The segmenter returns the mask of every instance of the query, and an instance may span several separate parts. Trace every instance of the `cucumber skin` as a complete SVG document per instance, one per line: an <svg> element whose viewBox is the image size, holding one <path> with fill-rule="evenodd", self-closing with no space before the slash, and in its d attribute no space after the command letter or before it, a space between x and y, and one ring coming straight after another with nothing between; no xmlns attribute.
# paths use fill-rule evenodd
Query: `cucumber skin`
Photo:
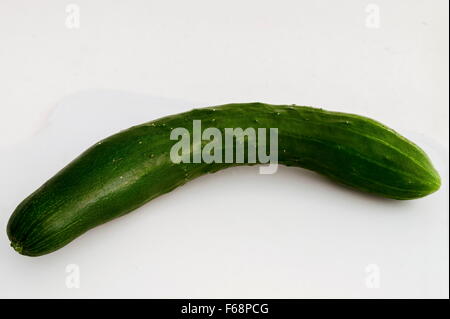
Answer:
<svg viewBox="0 0 450 319"><path fill-rule="evenodd" d="M243 103L198 109L166 117L127 129L109 137L92 146L19 204L11 216L7 226L7 232L13 248L23 255L38 256L55 251L90 229L127 213L149 201L199 176L232 166L250 164L186 163L174 164L170 159L170 149L175 142L169 138L172 128L183 127L189 130L192 138L192 120L202 120L202 128L216 127L223 131L225 127L236 128L278 128L279 164L310 169L356 189L395 199L412 199L425 196L438 190L440 186L440 178L427 156L420 148L397 133L376 121L357 115L327 111L305 106L272 105L260 103Z"/></svg>

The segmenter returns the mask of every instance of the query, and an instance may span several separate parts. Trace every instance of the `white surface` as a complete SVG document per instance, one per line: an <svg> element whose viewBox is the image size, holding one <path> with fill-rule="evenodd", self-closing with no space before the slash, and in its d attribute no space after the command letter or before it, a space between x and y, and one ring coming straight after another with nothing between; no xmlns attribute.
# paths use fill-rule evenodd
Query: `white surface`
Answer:
<svg viewBox="0 0 450 319"><path fill-rule="evenodd" d="M445 166L447 159L445 152L416 137L416 141L427 149L443 176L445 184L441 191L423 199L412 201L385 200L346 189L306 170L282 167L276 175L259 175L256 167L231 169L197 179L178 189L149 203L131 214L95 229L53 254L38 258L29 258L18 255L8 245L7 237L3 234L0 250L1 296L6 297L252 297L443 297L448 290L448 172ZM10 149L1 159L1 188L6 195L1 204L3 230L10 213L20 201L91 144L123 128L165 115L189 110L191 103L109 91L86 91L61 101L42 130L28 142ZM73 263L80 267L80 289L66 288L66 266ZM376 264L380 275L380 289L368 289L366 267Z"/></svg>
<svg viewBox="0 0 450 319"><path fill-rule="evenodd" d="M15 1L0 2L0 150L1 227L5 229L10 213L21 200L93 142L128 126L194 107L240 101L257 101L322 106L328 109L358 113L378 119L414 140L429 152L445 183L439 192L423 199L405 202L387 201L347 190L305 170L281 168L276 175L258 175L256 168L231 169L198 179L128 215L91 231L56 253L36 259L20 256L10 249L5 232L0 238L0 297L299 297L448 297L448 1L375 1L380 10L380 28L366 28L367 3L363 1L126 1L74 1L80 8L80 29L69 29L65 26L66 4L60 1ZM80 265L80 289L67 289L67 264ZM380 272L380 288L366 288L366 266L376 264Z"/></svg>

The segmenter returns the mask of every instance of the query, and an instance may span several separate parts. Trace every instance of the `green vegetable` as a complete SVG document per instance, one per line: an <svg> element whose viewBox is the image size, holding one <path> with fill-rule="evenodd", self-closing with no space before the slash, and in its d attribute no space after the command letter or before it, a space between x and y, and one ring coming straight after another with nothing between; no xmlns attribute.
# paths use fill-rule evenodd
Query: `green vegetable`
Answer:
<svg viewBox="0 0 450 319"><path fill-rule="evenodd" d="M201 120L202 128L216 127L223 133L226 128L278 128L278 162L283 165L303 167L317 172L356 189L395 199L412 199L422 197L438 190L440 186L440 178L427 156L420 148L397 133L376 121L357 115L332 112L309 107L250 103L246 104L232 104L193 110L185 113L174 115L133 127L109 137L94 145L69 164L21 203L12 214L7 227L7 232L13 248L22 254L32 256L42 255L55 251L90 229L127 213L149 201L199 176L232 166L250 164L246 163L173 163L169 153L176 141L170 139L171 130L178 127L186 128L192 136L193 120ZM198 148L190 147L191 154L199 152ZM221 152L227 149L222 144ZM245 144L253 141L246 139ZM209 141L202 141L204 146Z"/></svg>

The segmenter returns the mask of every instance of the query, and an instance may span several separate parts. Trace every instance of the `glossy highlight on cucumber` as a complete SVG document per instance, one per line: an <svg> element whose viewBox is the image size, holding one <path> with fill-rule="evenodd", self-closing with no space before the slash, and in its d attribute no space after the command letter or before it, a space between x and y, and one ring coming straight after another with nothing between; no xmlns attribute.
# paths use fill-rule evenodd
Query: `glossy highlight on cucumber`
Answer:
<svg viewBox="0 0 450 319"><path fill-rule="evenodd" d="M222 131L226 128L278 128L279 164L309 169L355 189L376 194L385 197L402 200L419 198L435 192L440 186L440 178L426 154L416 145L389 128L374 120L361 116L324 110L311 107L288 105L272 105L260 103L242 103L203 108L169 116L124 130L93 145L20 203L11 216L7 226L7 233L13 248L22 255L38 256L50 253L64 246L90 229L132 211L147 202L199 176L233 166L250 164L242 163L173 163L169 155L175 141L169 139L172 128L183 127L192 131L192 120L201 120L203 127L216 127Z"/></svg>

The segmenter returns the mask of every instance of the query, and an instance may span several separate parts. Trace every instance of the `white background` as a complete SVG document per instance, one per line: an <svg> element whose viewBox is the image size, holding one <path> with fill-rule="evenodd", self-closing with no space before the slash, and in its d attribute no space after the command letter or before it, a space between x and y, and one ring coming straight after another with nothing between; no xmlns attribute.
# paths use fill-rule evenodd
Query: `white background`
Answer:
<svg viewBox="0 0 450 319"><path fill-rule="evenodd" d="M5 231L0 232L0 297L75 298L87 297L190 298L226 297L313 298L448 297L448 112L448 1L356 1L234 1L48 1L1 0L0 5L0 227L4 230L10 215L20 201L92 143L128 126L199 106L252 101L319 106L327 109L357 113L378 119L420 144L429 154L444 180L440 191L424 199L402 202L377 198L343 188L309 171L283 167L274 175L258 175L256 168L236 168L203 177L151 202L131 214L92 230L61 250L39 258L22 257L11 249ZM71 2L80 8L79 28L72 28L71 10L65 11ZM80 288L69 288L74 274L70 265L76 264L80 272ZM379 26L372 18L379 8Z"/></svg>

